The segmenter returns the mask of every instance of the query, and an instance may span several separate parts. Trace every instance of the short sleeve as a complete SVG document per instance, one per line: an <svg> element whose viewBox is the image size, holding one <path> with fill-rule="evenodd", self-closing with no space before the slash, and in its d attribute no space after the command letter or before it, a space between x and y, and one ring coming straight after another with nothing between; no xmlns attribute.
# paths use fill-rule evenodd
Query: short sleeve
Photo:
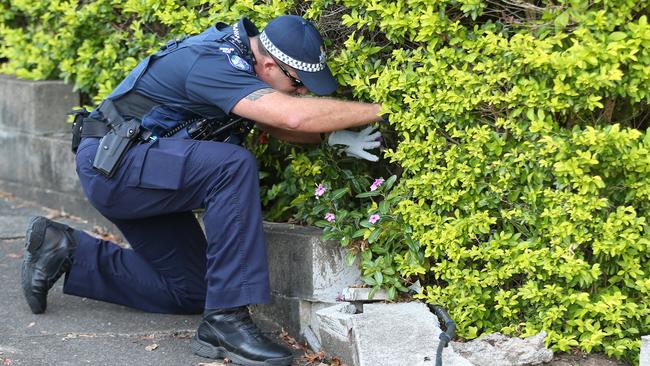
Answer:
<svg viewBox="0 0 650 366"><path fill-rule="evenodd" d="M239 101L256 90L267 88L271 88L271 86L259 79L254 75L246 71L235 68L228 59L228 55L220 53L219 54L205 55L198 57L191 70L186 80L186 92L189 98L198 102L215 105L228 114Z"/></svg>

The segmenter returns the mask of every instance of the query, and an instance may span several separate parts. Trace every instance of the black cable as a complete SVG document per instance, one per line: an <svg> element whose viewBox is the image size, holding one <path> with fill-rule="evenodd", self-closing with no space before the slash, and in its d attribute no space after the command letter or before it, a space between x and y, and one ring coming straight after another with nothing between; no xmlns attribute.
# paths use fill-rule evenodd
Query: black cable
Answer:
<svg viewBox="0 0 650 366"><path fill-rule="evenodd" d="M436 355L436 366L442 366L442 353L444 348L448 346L449 342L453 339L455 333L456 325L449 315L443 307L439 305L429 305L430 310L437 316L441 324L444 324L445 331L440 334L438 347Z"/></svg>

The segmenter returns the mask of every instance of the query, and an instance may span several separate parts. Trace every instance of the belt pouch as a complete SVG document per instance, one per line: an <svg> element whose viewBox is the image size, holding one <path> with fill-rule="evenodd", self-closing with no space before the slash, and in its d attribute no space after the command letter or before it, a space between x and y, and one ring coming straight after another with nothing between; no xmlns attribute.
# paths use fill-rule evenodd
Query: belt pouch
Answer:
<svg viewBox="0 0 650 366"><path fill-rule="evenodd" d="M77 109L67 114L74 115L74 118L72 126L72 135L71 148L72 152L76 154L79 145L81 140L82 127L83 121L89 114L89 113L86 109L82 108L83 109Z"/></svg>

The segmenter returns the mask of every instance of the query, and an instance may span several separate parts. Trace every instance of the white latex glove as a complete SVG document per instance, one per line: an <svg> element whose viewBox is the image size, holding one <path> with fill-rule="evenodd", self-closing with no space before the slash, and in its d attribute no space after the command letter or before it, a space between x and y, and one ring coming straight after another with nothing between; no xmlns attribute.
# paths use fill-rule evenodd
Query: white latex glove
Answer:
<svg viewBox="0 0 650 366"><path fill-rule="evenodd" d="M376 127L369 126L359 132L341 130L330 133L328 140L328 144L332 146L340 145L344 146L342 150L349 156L375 162L379 160L378 156L369 153L364 150L378 148L381 142L376 140L381 137L381 133L378 131L373 131Z"/></svg>

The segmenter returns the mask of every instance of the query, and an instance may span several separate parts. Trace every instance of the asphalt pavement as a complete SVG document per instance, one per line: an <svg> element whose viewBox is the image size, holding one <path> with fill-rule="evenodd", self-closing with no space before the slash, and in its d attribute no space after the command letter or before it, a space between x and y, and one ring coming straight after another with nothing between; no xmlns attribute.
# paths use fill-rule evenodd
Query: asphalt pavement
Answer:
<svg viewBox="0 0 650 366"><path fill-rule="evenodd" d="M20 272L26 227L31 217L38 215L45 216L97 235L112 238L111 234L100 228L92 227L81 219L16 198L10 194L0 192L0 365L55 365L59 366L78 365L190 365L197 366L203 363L216 366L223 363L193 355L188 344L200 321L200 316L171 315L146 313L123 306L62 294L62 279L49 291L47 312L37 315L32 314L23 297L20 285ZM294 365L305 365L298 357Z"/></svg>

